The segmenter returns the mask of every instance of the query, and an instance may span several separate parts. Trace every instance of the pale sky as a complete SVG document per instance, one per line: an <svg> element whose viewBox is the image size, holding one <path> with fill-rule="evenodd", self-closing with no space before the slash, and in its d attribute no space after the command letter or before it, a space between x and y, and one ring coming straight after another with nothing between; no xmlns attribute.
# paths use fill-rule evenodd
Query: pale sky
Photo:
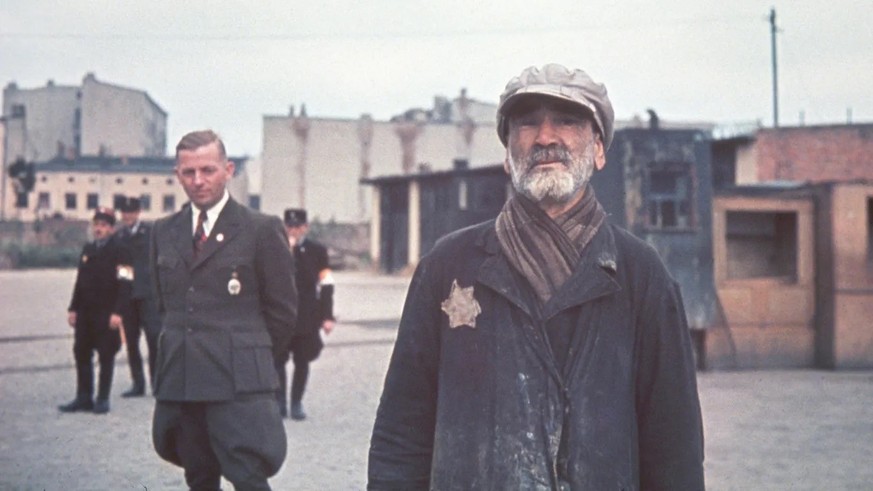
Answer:
<svg viewBox="0 0 873 491"><path fill-rule="evenodd" d="M322 0L312 2L231 0L193 1L163 0L0 0L0 85L15 81L20 88L42 87L50 78L60 85L79 85L88 71L104 82L144 90L168 113L168 151L186 131L210 127L223 135L231 155L261 154L262 116L287 114L289 105L306 104L309 116L355 118L366 112L381 121L412 107L431 108L434 95L456 97L463 86L474 99L495 103L507 80L527 66L555 62L582 69L607 86L618 119L628 119L653 107L663 120L702 121L724 124L756 122L773 125L769 10L775 6L779 29L778 42L780 124L819 124L854 122L873 122L873 2L869 0L740 0L584 1L369 0L365 2Z"/></svg>

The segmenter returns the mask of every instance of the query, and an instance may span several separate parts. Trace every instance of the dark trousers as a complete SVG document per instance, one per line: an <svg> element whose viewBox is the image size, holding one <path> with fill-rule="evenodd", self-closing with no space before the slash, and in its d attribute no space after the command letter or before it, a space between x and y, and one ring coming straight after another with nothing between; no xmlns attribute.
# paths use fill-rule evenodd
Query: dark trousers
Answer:
<svg viewBox="0 0 873 491"><path fill-rule="evenodd" d="M302 400L308 380L310 362L307 360L302 360L295 357L293 365L294 367L292 377L290 394L291 398L291 404L302 402ZM287 394L287 376L286 369L287 359L284 361L277 361L276 367L279 378L279 383L280 387L277 393L277 401L280 408L280 412L283 416L287 414L288 403Z"/></svg>
<svg viewBox="0 0 873 491"><path fill-rule="evenodd" d="M124 323L128 361L134 388L145 388L145 381L143 363L139 342L141 333L145 334L148 353L149 380L153 382L157 349L157 341L160 330L160 317L155 302L150 298L131 299L130 307L124 318Z"/></svg>
<svg viewBox="0 0 873 491"><path fill-rule="evenodd" d="M94 391L93 374L93 351L97 352L100 369L97 395L98 399L109 399L114 369L114 358L120 347L120 336L118 332L109 328L109 319L111 312L86 309L77 312L73 349L77 372L77 396L92 399Z"/></svg>
<svg viewBox="0 0 873 491"><path fill-rule="evenodd" d="M284 460L287 448L287 442L283 424L270 394L253 395L230 401L204 402L180 402L158 401L155 408L153 424L153 440L157 453L166 460L184 468L187 485L193 490L218 490L222 474L234 485L235 490L270 490L267 479L278 471Z"/></svg>

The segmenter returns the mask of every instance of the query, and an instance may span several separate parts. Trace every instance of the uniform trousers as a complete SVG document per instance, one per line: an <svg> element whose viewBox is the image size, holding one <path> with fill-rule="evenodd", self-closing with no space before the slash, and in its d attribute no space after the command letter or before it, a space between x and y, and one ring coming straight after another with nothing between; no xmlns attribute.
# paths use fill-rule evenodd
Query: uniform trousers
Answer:
<svg viewBox="0 0 873 491"><path fill-rule="evenodd" d="M115 356L120 347L120 334L115 330L109 328L110 311L98 309L83 309L77 312L73 348L77 372L77 396L92 399L94 391L93 374L93 351L97 352L100 366L97 399L108 400L110 393L113 376Z"/></svg>
<svg viewBox="0 0 873 491"><path fill-rule="evenodd" d="M286 456L287 446L285 430L272 393L237 396L235 400L210 402L189 402L157 401L153 421L153 443L158 454L164 459L184 468L186 481L192 491L218 490L222 474L239 491L258 491L271 490L267 478L278 472Z"/></svg>
<svg viewBox="0 0 873 491"><path fill-rule="evenodd" d="M153 383L157 349L157 341L160 330L160 318L155 301L150 298L136 298L131 300L129 308L124 317L124 326L128 359L132 380L135 388L145 388L145 381L143 363L139 342L141 333L145 334L148 351L148 360L149 378Z"/></svg>

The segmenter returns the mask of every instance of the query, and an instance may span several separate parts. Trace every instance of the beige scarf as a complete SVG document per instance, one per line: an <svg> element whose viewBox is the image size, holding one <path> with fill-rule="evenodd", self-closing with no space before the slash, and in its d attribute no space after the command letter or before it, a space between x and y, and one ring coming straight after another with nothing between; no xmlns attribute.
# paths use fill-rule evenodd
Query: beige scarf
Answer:
<svg viewBox="0 0 873 491"><path fill-rule="evenodd" d="M580 259L583 250L593 237L605 219L605 212L595 196L594 190L589 183L586 188L582 199L569 211L555 219L551 218L533 202L518 193L507 201L496 221L496 232L503 251L511 265L530 283L543 305L551 298L569 278Z"/></svg>

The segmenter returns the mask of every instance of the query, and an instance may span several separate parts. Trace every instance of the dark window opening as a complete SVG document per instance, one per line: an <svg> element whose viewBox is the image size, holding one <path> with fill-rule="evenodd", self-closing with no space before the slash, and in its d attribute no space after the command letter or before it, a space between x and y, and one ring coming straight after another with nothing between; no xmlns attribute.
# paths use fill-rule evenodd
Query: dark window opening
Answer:
<svg viewBox="0 0 873 491"><path fill-rule="evenodd" d="M121 208L122 204L126 201L126 197L122 194L114 194L113 197L113 208L117 210Z"/></svg>
<svg viewBox="0 0 873 491"><path fill-rule="evenodd" d="M727 276L731 279L778 278L792 282L797 282L797 260L798 252L797 225L798 221L796 212L736 212L727 212Z"/></svg>
<svg viewBox="0 0 873 491"><path fill-rule="evenodd" d="M37 205L37 209L48 209L50 206L50 196L48 192L40 192L38 196Z"/></svg>
<svg viewBox="0 0 873 491"><path fill-rule="evenodd" d="M88 193L86 199L86 205L88 210L93 210L97 208L99 200L97 193Z"/></svg>
<svg viewBox="0 0 873 491"><path fill-rule="evenodd" d="M151 209L151 198L150 194L144 194L140 196L141 202L141 209L144 211L150 211Z"/></svg>
<svg viewBox="0 0 873 491"><path fill-rule="evenodd" d="M65 193L65 210L76 210L77 206L77 195L74 193Z"/></svg>
<svg viewBox="0 0 873 491"><path fill-rule="evenodd" d="M692 201L692 184L691 167L688 163L666 162L653 162L648 169L647 181L646 198L648 213L648 226L657 229L685 229L693 227Z"/></svg>
<svg viewBox="0 0 873 491"><path fill-rule="evenodd" d="M175 211L175 195L164 195L163 199L162 210L164 212L171 212Z"/></svg>

